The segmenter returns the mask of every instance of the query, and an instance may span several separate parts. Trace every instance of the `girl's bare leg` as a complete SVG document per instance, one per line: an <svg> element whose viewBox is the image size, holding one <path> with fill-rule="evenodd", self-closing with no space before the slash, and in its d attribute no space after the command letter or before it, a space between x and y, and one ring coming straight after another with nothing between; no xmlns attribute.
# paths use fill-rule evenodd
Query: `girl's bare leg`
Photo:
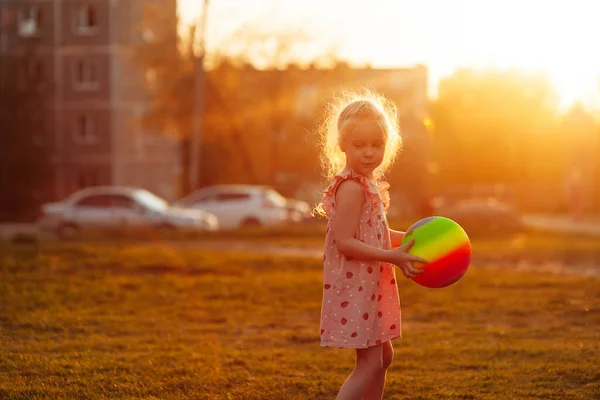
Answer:
<svg viewBox="0 0 600 400"><path fill-rule="evenodd" d="M362 398L364 400L380 400L383 398L383 394L385 385L387 370L393 360L394 352L392 345L390 341L389 341L382 344L382 367L375 376L365 392Z"/></svg>
<svg viewBox="0 0 600 400"><path fill-rule="evenodd" d="M357 359L356 366L344 383L340 389L336 398L338 400L360 400L367 391L372 382L378 377L382 368L382 344L364 349L356 349Z"/></svg>

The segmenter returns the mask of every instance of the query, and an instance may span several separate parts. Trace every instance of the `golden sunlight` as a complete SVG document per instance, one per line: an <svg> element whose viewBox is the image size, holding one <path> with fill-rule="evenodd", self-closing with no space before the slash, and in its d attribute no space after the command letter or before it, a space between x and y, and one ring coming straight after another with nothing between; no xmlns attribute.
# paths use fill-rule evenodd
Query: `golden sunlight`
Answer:
<svg viewBox="0 0 600 400"><path fill-rule="evenodd" d="M207 43L211 42L225 23L229 28L234 21L242 22L253 9L267 10L276 5L279 12L293 15L308 14L333 37L339 38L338 51L340 56L353 62L380 67L405 66L420 63L429 66L431 85L436 86L439 79L458 67L479 67L520 68L542 72L548 75L559 92L562 105L566 107L577 99L590 105L599 99L600 53L594 51L597 46L593 41L600 36L600 27L593 19L600 11L600 3L593 0L556 0L552 2L537 0L520 1L514 0L424 0L417 2L401 0L372 0L370 8L339 0L320 3L315 0L300 2L288 0L257 0L252 3L238 0L213 0L210 4ZM196 0L179 0L182 23L192 23L201 9L201 2ZM226 7L238 11L234 14L221 12Z"/></svg>

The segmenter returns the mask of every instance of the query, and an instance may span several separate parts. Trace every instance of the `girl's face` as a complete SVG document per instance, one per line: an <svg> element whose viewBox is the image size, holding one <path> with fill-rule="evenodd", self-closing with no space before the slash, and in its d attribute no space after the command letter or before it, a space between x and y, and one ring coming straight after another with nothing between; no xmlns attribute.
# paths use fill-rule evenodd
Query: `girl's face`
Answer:
<svg viewBox="0 0 600 400"><path fill-rule="evenodd" d="M345 154L347 163L355 172L367 177L372 178L373 172L382 162L384 157L386 138L381 128L377 122L362 124L346 134L341 143L341 149Z"/></svg>

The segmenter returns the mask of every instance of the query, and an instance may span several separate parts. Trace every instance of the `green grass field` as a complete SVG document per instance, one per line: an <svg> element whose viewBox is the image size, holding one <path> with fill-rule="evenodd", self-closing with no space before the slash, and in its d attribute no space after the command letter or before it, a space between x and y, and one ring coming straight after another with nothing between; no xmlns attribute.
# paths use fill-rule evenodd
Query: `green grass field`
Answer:
<svg viewBox="0 0 600 400"><path fill-rule="evenodd" d="M169 249L165 247L105 244L43 244L0 247L0 399L332 399L354 364L353 350L320 348L318 333L322 282L320 261L310 259ZM398 280L403 308L404 339L394 341L396 355L388 376L385 399L598 399L600 395L600 280L587 277L516 272L510 268L483 268L475 264L460 282L443 290L424 289L405 279Z"/></svg>

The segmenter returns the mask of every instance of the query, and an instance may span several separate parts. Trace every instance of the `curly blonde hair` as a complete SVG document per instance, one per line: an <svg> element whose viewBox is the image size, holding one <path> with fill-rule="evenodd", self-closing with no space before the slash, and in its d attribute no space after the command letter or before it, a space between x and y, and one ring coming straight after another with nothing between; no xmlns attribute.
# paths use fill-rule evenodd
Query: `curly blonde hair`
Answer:
<svg viewBox="0 0 600 400"><path fill-rule="evenodd" d="M346 133L351 131L359 121L366 119L375 119L382 129L386 140L384 158L381 164L375 171L376 176L381 177L393 163L402 145L402 141L400 137L396 107L390 100L368 89L363 89L359 91L344 91L338 94L328 106L325 116L319 128L320 138L321 162L327 181L331 180L344 169L347 159L339 146Z"/></svg>
<svg viewBox="0 0 600 400"><path fill-rule="evenodd" d="M385 148L383 161L374 171L375 177L380 178L390 168L402 146L402 141L399 130L397 110L393 102L381 95L369 89L363 89L359 91L345 90L336 95L333 101L328 104L324 118L319 126L320 142L320 159L325 176L329 182L343 170L346 164L346 156L341 149L340 144L347 133L352 131L357 125L368 120L374 121L380 126L385 138ZM315 210L318 214L323 215L321 203Z"/></svg>

